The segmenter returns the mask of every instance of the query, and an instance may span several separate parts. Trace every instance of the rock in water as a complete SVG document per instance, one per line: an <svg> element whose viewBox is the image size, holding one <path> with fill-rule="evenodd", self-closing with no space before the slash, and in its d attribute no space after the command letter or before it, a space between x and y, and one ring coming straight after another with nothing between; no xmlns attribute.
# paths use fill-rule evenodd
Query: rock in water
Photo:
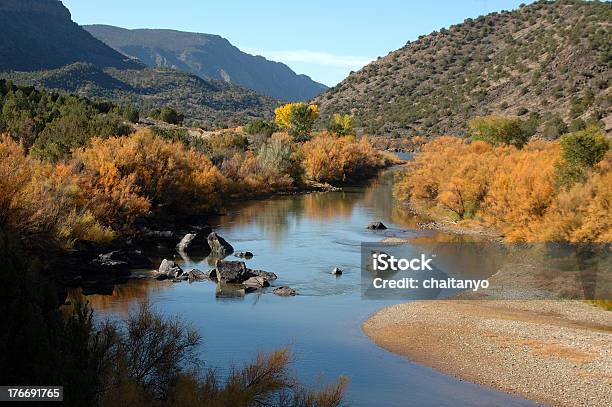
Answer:
<svg viewBox="0 0 612 407"><path fill-rule="evenodd" d="M235 253L234 252L234 256L241 258L244 258L249 259L253 257L253 253L248 251L239 251Z"/></svg>
<svg viewBox="0 0 612 407"><path fill-rule="evenodd" d="M342 275L343 273L343 272L340 268L336 267L334 267L334 268L331 272L332 275Z"/></svg>
<svg viewBox="0 0 612 407"><path fill-rule="evenodd" d="M280 296L293 296L297 295L297 291L287 286L282 286L273 290L273 293Z"/></svg>
<svg viewBox="0 0 612 407"><path fill-rule="evenodd" d="M178 277L183 274L183 270L172 260L163 259L158 270L158 279L168 278L174 278Z"/></svg>
<svg viewBox="0 0 612 407"><path fill-rule="evenodd" d="M263 277L266 281L273 281L277 279L277 275L274 273L261 270L255 270L249 269L248 271L250 275Z"/></svg>
<svg viewBox="0 0 612 407"><path fill-rule="evenodd" d="M113 260L126 262L130 268L149 269L153 267L153 265L151 261L148 257L144 256L140 250L124 249L120 249L107 253L98 255L102 261Z"/></svg>
<svg viewBox="0 0 612 407"><path fill-rule="evenodd" d="M373 230L384 230L388 228L381 222L379 220L378 222L374 222L369 224L367 227L368 229Z"/></svg>
<svg viewBox="0 0 612 407"><path fill-rule="evenodd" d="M206 277L205 273L201 271L196 269L191 269L187 274L187 275L189 282L201 280L204 280Z"/></svg>
<svg viewBox="0 0 612 407"><path fill-rule="evenodd" d="M267 287L270 285L269 283L264 277L260 276L254 276L256 277L251 277L244 281L243 285L247 287L252 287L258 289L262 288Z"/></svg>
<svg viewBox="0 0 612 407"><path fill-rule="evenodd" d="M108 259L101 256L98 258L91 261L90 264L94 267L96 272L103 274L118 276L129 276L130 274L129 267L128 263L124 261Z"/></svg>
<svg viewBox="0 0 612 407"><path fill-rule="evenodd" d="M210 247L208 242L207 235L200 233L187 233L181 240L177 245L176 248L179 252L183 252L188 253L188 252L197 250L210 252Z"/></svg>
<svg viewBox="0 0 612 407"><path fill-rule="evenodd" d="M250 275L246 266L244 262L240 261L234 261L216 260L216 271L215 275L218 283L231 284L238 284L243 282L248 279Z"/></svg>
<svg viewBox="0 0 612 407"><path fill-rule="evenodd" d="M233 247L224 239L215 232L211 232L207 238L208 243L212 252L213 253L220 256L226 256L230 254L234 251Z"/></svg>

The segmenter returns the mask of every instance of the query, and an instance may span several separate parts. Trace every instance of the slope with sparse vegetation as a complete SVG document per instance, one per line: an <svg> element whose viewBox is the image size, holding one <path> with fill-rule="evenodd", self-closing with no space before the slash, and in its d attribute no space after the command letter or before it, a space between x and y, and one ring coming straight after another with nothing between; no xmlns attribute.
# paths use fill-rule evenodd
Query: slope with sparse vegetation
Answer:
<svg viewBox="0 0 612 407"><path fill-rule="evenodd" d="M355 116L356 126L368 133L392 136L434 136L447 134L464 135L469 118L491 114L529 117L545 137L554 138L570 130L578 130L590 122L601 121L608 131L612 126L609 68L612 64L612 35L609 28L612 17L612 4L608 2L564 0L555 2L542 1L513 10L481 16L421 37L403 47L351 74L343 81L314 100L320 107L322 124L334 113L349 113Z"/></svg>

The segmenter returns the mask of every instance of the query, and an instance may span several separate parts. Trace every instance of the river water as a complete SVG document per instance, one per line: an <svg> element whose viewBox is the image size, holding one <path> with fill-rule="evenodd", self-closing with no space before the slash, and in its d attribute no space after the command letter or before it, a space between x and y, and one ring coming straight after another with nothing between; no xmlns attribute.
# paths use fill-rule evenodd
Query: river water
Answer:
<svg viewBox="0 0 612 407"><path fill-rule="evenodd" d="M398 169L389 169L363 187L348 188L343 191L278 197L245 203L229 208L225 214L212 221L211 225L238 250L250 250L256 256L246 261L248 267L275 272L279 277L274 285L289 285L301 294L294 297L277 297L270 287L261 294L251 294L236 298L217 298L213 282L175 283L152 280L133 280L116 288L111 296L92 295L88 297L99 314L121 318L140 301L147 299L161 312L182 317L200 331L203 341L201 356L208 366L223 372L231 367L252 360L257 352L289 347L295 356L294 368L306 383L328 383L342 374L350 378L346 401L353 406L526 406L534 403L445 375L379 348L362 333L361 324L372 312L398 301L362 299L360 288L360 243L379 241L387 236L400 236L434 240L451 238L440 232L417 229L416 218L403 212L392 198L393 174ZM183 269L194 267L204 271L212 268L208 259L184 259ZM390 228L386 231L369 231L364 227L370 222L379 220ZM345 271L338 279L329 274L336 265Z"/></svg>

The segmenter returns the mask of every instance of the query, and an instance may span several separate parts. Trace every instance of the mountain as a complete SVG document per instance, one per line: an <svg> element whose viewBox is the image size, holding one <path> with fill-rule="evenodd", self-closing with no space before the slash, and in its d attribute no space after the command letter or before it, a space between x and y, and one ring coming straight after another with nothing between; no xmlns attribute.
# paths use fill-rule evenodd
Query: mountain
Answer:
<svg viewBox="0 0 612 407"><path fill-rule="evenodd" d="M216 79L244 86L277 99L289 101L307 100L325 91L328 87L314 81L305 75L298 75L287 66L281 63L268 60L261 56L254 56L241 51L226 39L217 35L186 32L162 29L136 29L132 30L106 25L90 25L84 27L87 31L113 48L127 55L138 59L150 67L170 67L192 73L206 79Z"/></svg>
<svg viewBox="0 0 612 407"><path fill-rule="evenodd" d="M70 11L58 0L0 0L0 25L3 34L0 46L0 76L18 83L66 91L86 97L136 105L146 112L150 109L171 106L184 113L188 122L196 122L205 127L219 127L242 124L254 118L270 118L277 102L252 90L219 80L203 79L195 75L171 69L147 68L144 64L113 49L90 34L71 20Z"/></svg>
<svg viewBox="0 0 612 407"><path fill-rule="evenodd" d="M534 3L512 11L504 11L466 20L462 23L424 36L350 74L346 79L314 100L320 105L322 123L334 112L349 113L355 116L355 122L364 132L394 136L464 134L467 121L472 117L490 114L517 115L533 118L539 127L554 137L563 126L579 125L590 120L601 120L608 131L612 126L610 80L610 68L612 64L612 37L610 26L612 19L612 4L608 2L559 1Z"/></svg>
<svg viewBox="0 0 612 407"><path fill-rule="evenodd" d="M278 104L275 100L251 90L222 81L206 80L194 75L165 68L126 69L108 68L101 68L92 64L79 62L58 69L32 72L9 72L0 74L4 78L9 79L16 83L65 91L95 100L110 100L118 103L135 105L145 112L166 106L173 107L184 113L188 123L196 123L205 128L215 128L242 125L256 118L271 118L273 110Z"/></svg>
<svg viewBox="0 0 612 407"><path fill-rule="evenodd" d="M71 20L70 11L58 0L1 0L0 5L0 24L2 35L0 43L0 71L8 70L29 71L47 69L53 69L79 61L91 63L101 67L107 67L137 69L145 67L139 62L131 59L107 46L84 30Z"/></svg>

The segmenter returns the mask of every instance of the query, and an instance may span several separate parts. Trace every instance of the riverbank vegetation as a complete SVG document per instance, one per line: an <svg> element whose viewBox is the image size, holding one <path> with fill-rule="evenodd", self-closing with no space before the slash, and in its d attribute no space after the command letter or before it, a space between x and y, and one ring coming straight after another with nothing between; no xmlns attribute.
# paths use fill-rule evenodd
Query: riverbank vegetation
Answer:
<svg viewBox="0 0 612 407"><path fill-rule="evenodd" d="M244 127L206 134L170 124L180 122L181 113L169 107L152 113L167 123L147 127L139 123L140 114L136 109L13 85L7 80L0 83L0 130L6 134L0 136L0 203L2 210L0 225L29 247L71 249L81 242L106 243L121 235L131 234L138 219L165 220L181 219L196 214L212 213L230 201L283 192L294 192L310 188L311 183L328 183L336 186L359 181L391 162L365 140L354 137L350 117L338 116L333 124L338 132L316 133L311 129L318 112L315 104L291 103L278 108L275 122L258 121Z"/></svg>
<svg viewBox="0 0 612 407"><path fill-rule="evenodd" d="M472 121L479 131L475 141L451 137L441 137L425 145L401 176L395 188L395 194L401 200L437 218L446 219L464 225L478 224L494 228L508 241L529 241L612 242L612 213L609 206L612 199L612 154L609 142L598 128L594 126L565 135L559 141L523 140L519 125L510 120Z"/></svg>

